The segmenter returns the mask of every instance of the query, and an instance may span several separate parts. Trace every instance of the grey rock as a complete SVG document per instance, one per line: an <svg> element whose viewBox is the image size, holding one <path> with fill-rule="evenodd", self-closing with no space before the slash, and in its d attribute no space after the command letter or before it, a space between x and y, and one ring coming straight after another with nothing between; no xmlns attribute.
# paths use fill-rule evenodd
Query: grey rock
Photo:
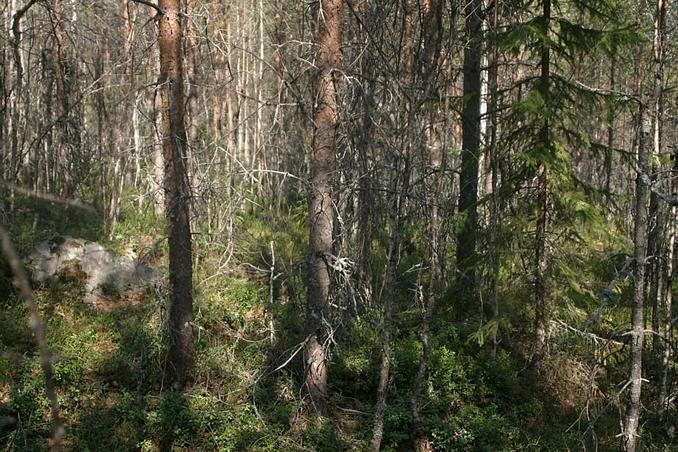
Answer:
<svg viewBox="0 0 678 452"><path fill-rule="evenodd" d="M69 279L76 279L83 283L86 301L91 301L102 295L116 296L129 291L136 291L147 287L159 281L160 275L158 271L140 262L133 256L119 256L97 243L67 236L61 236L41 242L34 247L25 258L24 262L31 275L31 279L34 284L42 284Z"/></svg>

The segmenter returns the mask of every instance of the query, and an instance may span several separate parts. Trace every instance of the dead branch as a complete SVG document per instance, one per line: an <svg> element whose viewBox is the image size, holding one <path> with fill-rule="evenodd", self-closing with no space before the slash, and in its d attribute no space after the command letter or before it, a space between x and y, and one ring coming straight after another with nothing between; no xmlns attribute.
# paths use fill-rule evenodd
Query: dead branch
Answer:
<svg viewBox="0 0 678 452"><path fill-rule="evenodd" d="M0 185L4 186L13 191L18 192L26 196L42 199L51 202L82 209L89 211L93 213L97 213L96 209L91 205L83 202L77 199L72 199L64 198L48 193L41 192L26 188L4 181L0 181Z"/></svg>
<svg viewBox="0 0 678 452"><path fill-rule="evenodd" d="M51 417L53 425L52 441L52 450L57 451L61 449L61 439L64 433L64 428L59 413L59 408L53 380L52 359L47 345L45 325L41 317L39 308L33 297L29 281L22 263L17 254L7 232L4 227L0 225L0 244L4 255L8 262L17 283L20 294L30 311L30 325L40 352L41 364L45 378L46 391L51 407Z"/></svg>

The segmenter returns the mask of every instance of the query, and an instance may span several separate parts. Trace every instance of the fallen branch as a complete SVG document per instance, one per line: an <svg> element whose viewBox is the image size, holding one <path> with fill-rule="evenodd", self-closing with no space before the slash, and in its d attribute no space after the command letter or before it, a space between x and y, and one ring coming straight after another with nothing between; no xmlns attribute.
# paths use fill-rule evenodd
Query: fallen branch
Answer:
<svg viewBox="0 0 678 452"><path fill-rule="evenodd" d="M83 202L77 199L72 199L64 198L48 193L41 192L26 188L4 181L0 181L0 185L29 197L42 199L46 201L60 204L89 211L92 213L97 213L95 207L89 204Z"/></svg>

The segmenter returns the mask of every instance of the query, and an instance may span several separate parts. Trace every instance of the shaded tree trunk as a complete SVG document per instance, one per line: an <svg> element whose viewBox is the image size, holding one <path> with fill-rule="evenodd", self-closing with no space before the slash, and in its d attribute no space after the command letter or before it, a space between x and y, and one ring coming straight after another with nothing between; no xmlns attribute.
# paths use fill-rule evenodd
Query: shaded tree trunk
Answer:
<svg viewBox="0 0 678 452"><path fill-rule="evenodd" d="M467 0L465 4L465 22L466 32L469 42L464 50L463 75L463 91L464 105L462 113L462 141L460 186L458 211L463 221L458 235L457 256L457 266L459 278L459 285L462 291L466 296L475 297L476 286L475 253L477 222L477 208L478 176L480 144L481 75L482 35L482 23L483 5L481 0Z"/></svg>
<svg viewBox="0 0 678 452"><path fill-rule="evenodd" d="M488 64L488 112L489 116L488 127L488 142L491 177L490 231L489 248L490 298L493 311L493 317L496 322L499 318L499 287L500 263L498 249L498 237L500 225L500 202L498 190L499 182L499 161L497 141L498 125L498 79L499 49L497 40L499 17L499 6L496 1L492 9L491 27L490 32L492 37L490 57ZM499 340L497 330L493 334L492 358L496 358Z"/></svg>
<svg viewBox="0 0 678 452"><path fill-rule="evenodd" d="M400 260L400 239L404 221L402 214L404 198L407 194L409 186L411 149L404 139L406 151L403 157L395 155L390 184L390 202L389 217L390 235L387 267L381 296L383 312L382 333L381 341L382 347L382 353L377 392L377 397L371 443L372 451L379 452L383 438L385 417L392 360L392 337L394 304L393 299L397 281L397 273ZM402 76L406 89L411 88L412 81L413 53L413 0L404 0L403 23L403 35L406 41L402 47ZM403 102L401 112L410 111L407 115L408 123L412 118L412 109L408 107L407 102Z"/></svg>
<svg viewBox="0 0 678 452"><path fill-rule="evenodd" d="M392 192L389 213L389 219L390 235L388 251L388 260L382 295L381 297L383 309L382 355L377 393L377 402L375 410L375 423L371 442L372 450L379 451L383 435L386 403L392 358L392 339L394 298L400 260L400 249L401 231L403 227L402 204L409 182L409 154L401 158L397 157L395 163L390 185Z"/></svg>
<svg viewBox="0 0 678 452"><path fill-rule="evenodd" d="M445 160L443 145L433 111L421 120L427 129L425 138L428 154L425 158L425 206L429 213L427 237L428 241L427 258L430 270L430 277L427 294L422 304L422 319L421 332L422 352L411 401L415 446L418 451L430 450L432 446L421 419L421 396L426 383L431 356L431 325L437 302L437 291L441 279L440 228L440 198ZM438 0L425 0L422 5L423 11L424 43L422 67L423 92L436 99L439 95L438 77L439 73L439 59L442 42L442 2Z"/></svg>
<svg viewBox="0 0 678 452"><path fill-rule="evenodd" d="M159 47L160 69L159 87L161 100L163 143L163 154L165 165L164 185L169 247L170 308L169 312L170 348L170 362L173 380L182 387L193 364L194 351L192 323L193 319L192 304L192 249L189 215L190 188L186 148L187 141L184 120L185 109L181 9L181 0L159 0L159 6L163 12L159 20Z"/></svg>
<svg viewBox="0 0 678 452"><path fill-rule="evenodd" d="M536 346L534 359L539 360L546 353L546 315L547 289L546 285L547 247L548 205L548 172L546 167L542 162L537 169L537 216L535 242L534 280L535 300L535 318L534 322ZM543 4L543 11L542 15L544 39L541 44L541 73L539 83L539 91L546 107L550 108L550 44L548 40L551 16L551 0L545 0ZM543 121L539 133L538 144L546 154L552 151L550 124L548 118Z"/></svg>
<svg viewBox="0 0 678 452"><path fill-rule="evenodd" d="M81 128L82 120L80 106L72 102L72 97L76 94L77 74L77 65L73 62L71 45L65 25L64 0L53 0L51 6L53 35L55 43L55 62L54 66L57 104L59 119L57 123L59 141L58 170L58 176L60 176L60 189L64 197L71 197L75 192L84 171L84 163L82 157L82 143Z"/></svg>

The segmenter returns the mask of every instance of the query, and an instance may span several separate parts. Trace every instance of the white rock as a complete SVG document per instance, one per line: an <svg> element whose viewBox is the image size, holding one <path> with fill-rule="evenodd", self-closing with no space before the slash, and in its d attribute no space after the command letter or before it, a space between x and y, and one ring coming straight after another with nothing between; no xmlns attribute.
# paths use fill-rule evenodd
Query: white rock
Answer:
<svg viewBox="0 0 678 452"><path fill-rule="evenodd" d="M118 295L128 291L135 291L148 286L158 281L160 276L158 271L139 262L131 256L119 256L97 243L66 236L61 236L40 243L25 257L24 262L31 275L31 279L34 284L41 284L58 281L66 275L81 276L83 280L86 300L90 301L101 295Z"/></svg>

